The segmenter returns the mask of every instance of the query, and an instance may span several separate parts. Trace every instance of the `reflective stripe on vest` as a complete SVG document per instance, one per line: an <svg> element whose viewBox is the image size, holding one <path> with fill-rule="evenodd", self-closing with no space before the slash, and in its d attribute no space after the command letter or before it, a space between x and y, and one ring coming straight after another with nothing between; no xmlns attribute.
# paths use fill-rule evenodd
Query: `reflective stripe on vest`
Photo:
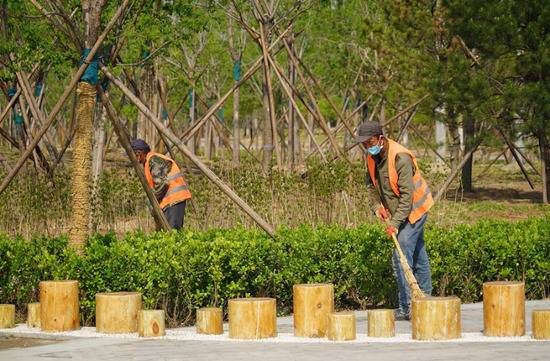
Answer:
<svg viewBox="0 0 550 361"><path fill-rule="evenodd" d="M389 139L388 140L387 159L389 180L390 186L395 194L398 196L400 195L398 184L398 175L395 166L395 159L397 154L404 153L410 156L413 162L415 169L413 180L414 187L411 212L408 217L409 222L413 224L421 218L434 204L430 190L426 182L421 175L417 163L416 157L409 150L397 143ZM375 187L378 187L375 176L376 166L373 157L367 154L367 166L371 180Z"/></svg>
<svg viewBox="0 0 550 361"><path fill-rule="evenodd" d="M163 198L159 203L160 207L163 209L169 206L191 198L191 194L180 170L175 161L161 154L150 152L147 155L145 167L145 172L148 183L151 188L154 188L154 183L149 166L149 162L152 156L157 156L171 163L171 168L167 176L168 188Z"/></svg>

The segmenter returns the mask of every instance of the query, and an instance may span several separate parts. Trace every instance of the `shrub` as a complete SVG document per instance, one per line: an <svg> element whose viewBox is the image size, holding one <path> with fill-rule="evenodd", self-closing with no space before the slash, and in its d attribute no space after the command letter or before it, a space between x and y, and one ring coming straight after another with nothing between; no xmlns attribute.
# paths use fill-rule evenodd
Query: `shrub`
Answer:
<svg viewBox="0 0 550 361"><path fill-rule="evenodd" d="M289 314L292 304L292 286L299 283L330 282L335 284L336 307L341 308L362 308L385 305L390 307L395 303L396 291L390 261L392 244L378 226L366 225L348 230L339 226L300 227L280 229L276 241L258 230L241 228L198 232L191 231L149 234L132 233L119 240L112 234L94 236L88 240L84 256L78 256L68 247L66 238L37 238L30 240L0 236L0 303L15 303L21 310L27 302L37 301L38 281L53 279L76 279L80 281L82 322L93 325L96 292L131 290L143 292L144 307L165 309L170 326L192 323L196 308L210 305L225 306L228 298L249 296L268 296L277 298L279 314ZM499 221L484 221L472 226L462 225L449 229L431 226L425 232L433 275L434 293L440 295L455 294L465 302L481 301L482 283L489 280L525 280L526 296L531 299L547 297L550 291L550 216L514 223Z"/></svg>

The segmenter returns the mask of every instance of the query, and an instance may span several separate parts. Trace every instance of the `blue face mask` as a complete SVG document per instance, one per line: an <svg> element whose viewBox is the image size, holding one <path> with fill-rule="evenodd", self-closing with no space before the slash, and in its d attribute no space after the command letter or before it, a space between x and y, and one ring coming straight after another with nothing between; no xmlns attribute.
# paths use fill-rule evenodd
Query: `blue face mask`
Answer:
<svg viewBox="0 0 550 361"><path fill-rule="evenodd" d="M378 145L376 145L371 147L370 147L367 149L368 153L374 156L375 155L379 154L382 148Z"/></svg>

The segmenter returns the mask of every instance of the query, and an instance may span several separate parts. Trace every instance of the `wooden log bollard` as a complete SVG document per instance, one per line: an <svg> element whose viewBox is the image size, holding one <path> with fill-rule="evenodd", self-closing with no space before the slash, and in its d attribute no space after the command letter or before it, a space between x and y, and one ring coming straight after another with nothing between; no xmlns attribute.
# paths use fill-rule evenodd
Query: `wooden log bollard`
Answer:
<svg viewBox="0 0 550 361"><path fill-rule="evenodd" d="M368 337L379 337L386 338L395 336L395 317L393 309L377 309L373 310L368 310Z"/></svg>
<svg viewBox="0 0 550 361"><path fill-rule="evenodd" d="M196 319L196 329L198 334L216 335L223 334L223 317L222 308L214 307L208 307L206 308L201 308L197 310Z"/></svg>
<svg viewBox="0 0 550 361"><path fill-rule="evenodd" d="M456 339L461 337L461 303L459 297L429 297L418 298L412 300L412 338L416 340L439 340Z"/></svg>
<svg viewBox="0 0 550 361"><path fill-rule="evenodd" d="M523 282L498 281L496 282L487 282L483 284L483 308L484 328L483 332L485 336L523 336L525 333L525 294Z"/></svg>
<svg viewBox="0 0 550 361"><path fill-rule="evenodd" d="M40 320L40 303L28 303L27 306L27 321L26 323L28 327L35 328L40 328L41 325Z"/></svg>
<svg viewBox="0 0 550 361"><path fill-rule="evenodd" d="M41 281L39 286L40 288L40 324L41 330L48 332L58 332L76 330L80 328L79 306L79 288L78 281L74 280L63 280L59 281Z"/></svg>
<svg viewBox="0 0 550 361"><path fill-rule="evenodd" d="M356 318L354 312L346 312L336 313L332 312L327 317L328 321L327 330L327 339L334 341L348 341L356 339Z"/></svg>
<svg viewBox="0 0 550 361"><path fill-rule="evenodd" d="M165 335L165 315L164 310L138 310L138 335L141 337L157 337Z"/></svg>
<svg viewBox="0 0 550 361"><path fill-rule="evenodd" d="M133 333L138 331L138 313L142 308L142 300L141 293L137 292L114 292L110 293L96 293L96 331L102 333Z"/></svg>
<svg viewBox="0 0 550 361"><path fill-rule="evenodd" d="M334 286L331 284L299 284L293 286L293 303L294 335L300 337L325 337L328 325L328 315L334 312Z"/></svg>
<svg viewBox="0 0 550 361"><path fill-rule="evenodd" d="M546 309L542 310L533 310L532 315L532 337L535 339L546 340L550 340L550 309Z"/></svg>
<svg viewBox="0 0 550 361"><path fill-rule="evenodd" d="M15 327L15 305L11 304L0 304L0 329L7 328L11 328Z"/></svg>
<svg viewBox="0 0 550 361"><path fill-rule="evenodd" d="M273 298L238 298L229 300L228 307L229 329L229 338L236 339L258 339L276 337L277 333L276 324L276 300Z"/></svg>

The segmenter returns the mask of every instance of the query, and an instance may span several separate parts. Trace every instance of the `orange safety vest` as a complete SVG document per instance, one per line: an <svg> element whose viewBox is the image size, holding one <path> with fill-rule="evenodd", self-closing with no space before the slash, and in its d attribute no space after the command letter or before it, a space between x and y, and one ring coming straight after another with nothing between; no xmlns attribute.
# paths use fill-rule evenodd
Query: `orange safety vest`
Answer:
<svg viewBox="0 0 550 361"><path fill-rule="evenodd" d="M413 177L414 188L412 209L408 217L409 222L413 224L421 218L434 204L433 198L427 183L421 175L417 163L416 157L407 149L395 141L388 139L387 159L388 163L389 183L394 193L398 196L400 195L398 184L398 174L395 168L395 161L397 154L402 153L409 155L412 159L415 167L415 171ZM368 153L367 158L367 166L371 180L375 187L377 187L377 183L375 175L375 162L372 156Z"/></svg>
<svg viewBox="0 0 550 361"><path fill-rule="evenodd" d="M172 163L171 169L168 174L168 188L164 197L160 202L160 208L163 209L169 206L186 200L191 198L191 194L180 170L175 161L159 153L149 152L147 155L145 165L145 172L146 178L150 187L154 189L154 184L149 165L150 157L157 156Z"/></svg>

